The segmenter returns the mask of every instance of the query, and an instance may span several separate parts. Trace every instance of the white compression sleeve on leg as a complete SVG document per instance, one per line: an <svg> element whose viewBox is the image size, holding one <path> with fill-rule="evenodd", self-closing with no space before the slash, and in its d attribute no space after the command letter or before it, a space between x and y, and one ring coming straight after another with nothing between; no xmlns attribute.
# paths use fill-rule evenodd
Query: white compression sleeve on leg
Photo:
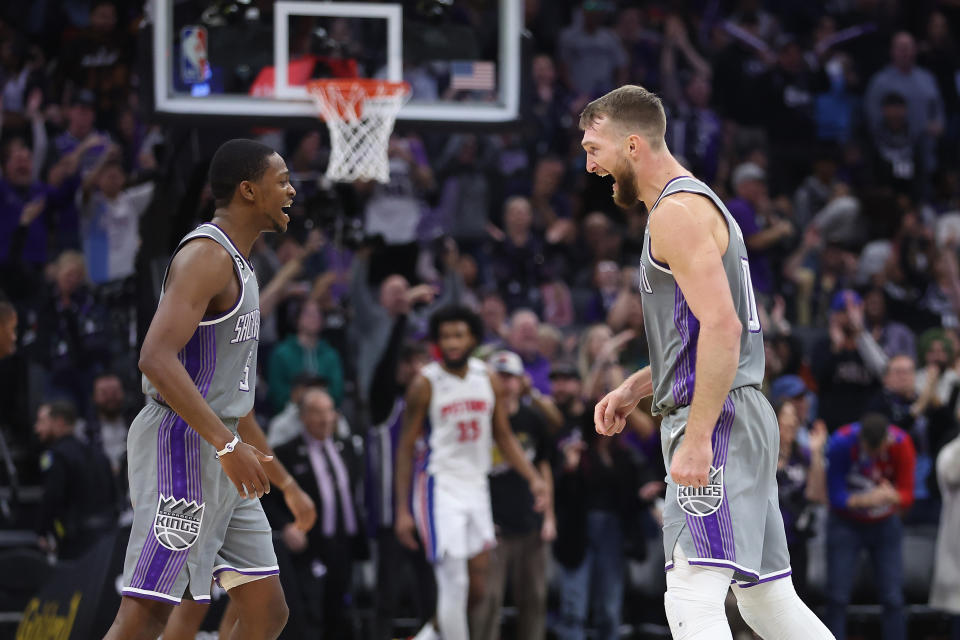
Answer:
<svg viewBox="0 0 960 640"><path fill-rule="evenodd" d="M787 576L776 580L743 588L739 587L734 589L739 609L744 620L751 628L765 640L832 640L834 636L823 623L806 605L796 593L791 578Z"/></svg>
<svg viewBox="0 0 960 640"><path fill-rule="evenodd" d="M664 597L666 615L674 640L732 640L732 635L725 613L724 604L733 573L732 569L691 566L678 544L674 552L674 566L667 574L667 590Z"/></svg>
<svg viewBox="0 0 960 640"><path fill-rule="evenodd" d="M445 640L468 640L469 636L468 625L468 601L469 577L467 560L463 558L455 558L445 555L435 566L435 571L437 586L437 622L441 637Z"/></svg>

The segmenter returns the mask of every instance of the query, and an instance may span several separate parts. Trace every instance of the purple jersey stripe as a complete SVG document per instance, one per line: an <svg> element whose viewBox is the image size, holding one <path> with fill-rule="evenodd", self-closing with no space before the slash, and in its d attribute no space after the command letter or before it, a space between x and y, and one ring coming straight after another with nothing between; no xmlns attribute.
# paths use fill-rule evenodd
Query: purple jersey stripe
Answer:
<svg viewBox="0 0 960 640"><path fill-rule="evenodd" d="M674 381L672 391L675 405L681 405L682 386L686 378L685 369L685 360L681 357L677 357L674 362ZM673 321L679 335L683 345L687 341L681 308L682 295L679 286L675 286L675 296L673 312ZM683 352L681 346L680 355Z"/></svg>
<svg viewBox="0 0 960 640"><path fill-rule="evenodd" d="M678 285L675 285L674 324L681 338L681 346L677 354L675 361L673 393L675 404L679 406L690 404L694 393L697 344L700 326L698 321L691 311Z"/></svg>

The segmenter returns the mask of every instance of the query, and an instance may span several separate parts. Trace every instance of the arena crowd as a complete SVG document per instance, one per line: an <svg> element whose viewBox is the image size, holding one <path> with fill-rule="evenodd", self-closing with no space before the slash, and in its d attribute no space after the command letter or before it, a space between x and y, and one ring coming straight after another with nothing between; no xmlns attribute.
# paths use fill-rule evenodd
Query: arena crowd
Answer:
<svg viewBox="0 0 960 640"><path fill-rule="evenodd" d="M659 516L665 477L656 419L637 411L623 435L601 439L593 427L593 404L648 360L637 274L647 214L643 202L625 211L613 206L609 181L586 173L577 116L588 101L627 82L658 92L668 110L667 146L690 171L722 194L746 241L766 345L765 391L779 414L781 437L778 479L797 589L840 639L853 603L876 605L885 638L960 637L960 189L960 7L945 0L690 1L525 0L522 119L516 127L487 132L397 128L389 143L390 182L333 185L323 179L329 146L325 129L214 129L217 138L258 137L285 156L297 193L288 233L263 235L251 256L262 292L256 413L272 447L318 504L318 524L308 535L296 530L280 495L265 497L292 611L286 637L393 638L395 620L430 618L434 596L424 558L401 547L393 536L391 431L405 388L418 368L437 354L426 338L429 313L447 303L463 303L481 314L485 333L480 351L509 392L511 425L532 460L553 469L554 506L540 515L519 475L497 464L489 478L499 542L485 600L471 612L476 638L611 638L663 622ZM154 121L140 91L150 81L142 35L145 8L134 0L69 0L0 7L0 444L7 459L0 486L44 486L41 503L0 510L0 527L35 531L37 547L62 560L80 557L103 532L122 526L128 504L125 431L142 404L137 348L156 304L163 267L180 237L213 214L201 134L186 124ZM456 0L446 9L465 26L482 29L485 3ZM305 453L303 435L332 444L321 462ZM413 90L429 97L434 79L413 69ZM873 580L859 571L865 550ZM271 3L257 2L267 26Z"/></svg>

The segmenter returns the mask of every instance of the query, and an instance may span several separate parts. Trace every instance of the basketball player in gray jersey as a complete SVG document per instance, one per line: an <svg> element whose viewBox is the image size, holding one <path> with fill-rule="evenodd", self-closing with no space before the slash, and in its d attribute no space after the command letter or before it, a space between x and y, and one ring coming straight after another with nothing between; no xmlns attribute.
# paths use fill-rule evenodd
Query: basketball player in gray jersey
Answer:
<svg viewBox="0 0 960 640"><path fill-rule="evenodd" d="M742 232L719 198L706 185L690 176L664 145L665 115L659 98L641 87L626 85L588 104L580 118L588 172L614 177L613 195L615 203L626 208L641 200L650 208L639 275L651 365L637 372L599 402L595 410L596 430L608 436L620 432L642 398L653 394L653 413L662 415L661 436L668 485L663 525L667 575L665 610L673 637L678 640L713 640L732 637L723 606L732 581L743 618L765 640L807 640L833 637L797 595L792 584L784 527L779 510L775 475L780 437L775 414L759 389L764 369L763 343Z"/></svg>
<svg viewBox="0 0 960 640"><path fill-rule="evenodd" d="M265 448L265 440L252 414L260 320L258 286L247 256L262 231L284 231L290 219L283 211L295 195L284 160L270 148L250 140L231 140L220 147L210 165L210 183L217 207L212 222L201 225L182 239L165 274L160 302L142 346L139 363L149 401L132 424L127 440L134 519L125 562L122 603L106 639L156 639L173 609L185 596L196 602L208 601L212 576L229 592L239 617L229 638L276 639L286 622L287 610L277 573L270 528L258 499L269 490L271 477L284 490L291 484L289 474L255 445ZM299 497L292 500L301 512L313 509Z"/></svg>

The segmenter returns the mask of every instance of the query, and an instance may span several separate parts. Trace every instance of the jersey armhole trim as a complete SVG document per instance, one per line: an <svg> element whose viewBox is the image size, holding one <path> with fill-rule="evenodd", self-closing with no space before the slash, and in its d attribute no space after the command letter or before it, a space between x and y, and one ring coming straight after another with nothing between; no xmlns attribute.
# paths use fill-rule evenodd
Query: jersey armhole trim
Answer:
<svg viewBox="0 0 960 640"><path fill-rule="evenodd" d="M646 249L647 255L652 265L659 270L672 276L672 271L667 263L661 262L654 257L652 251L652 237L648 237L647 245Z"/></svg>
<svg viewBox="0 0 960 640"><path fill-rule="evenodd" d="M242 304L245 294L245 284L235 259L231 256L231 261L235 275L240 286L240 292L232 307L226 311L210 317L205 316L199 323L198 326L205 326L217 324L232 317L239 309ZM161 285L161 297L165 290L165 286L169 273L169 269L175 257L183 247L195 239L204 238L210 239L217 243L223 250L229 252L227 249L215 236L204 233L196 234L184 239L177 247L172 255L165 271Z"/></svg>
<svg viewBox="0 0 960 640"><path fill-rule="evenodd" d="M726 211L711 197L707 194L699 191L684 189L678 189L668 194L662 195L660 199L680 193L688 193L700 196L708 201L718 213L723 217L727 227L728 235L728 245L725 251L721 255L722 258L726 256L732 244L732 237L736 232L733 227L734 220L732 215ZM652 252L648 248L648 254L652 263L659 268L669 273L673 273L667 269L653 257ZM652 248L652 239L650 239L650 245Z"/></svg>
<svg viewBox="0 0 960 640"><path fill-rule="evenodd" d="M206 316L199 322L199 326L207 326L221 323L236 314L241 306L245 296L245 283L234 256L230 255L232 265L234 273L240 286L240 291L232 307L222 313L211 316ZM202 238L208 238L217 242L223 250L229 252L214 236L206 234L198 234L189 239Z"/></svg>

